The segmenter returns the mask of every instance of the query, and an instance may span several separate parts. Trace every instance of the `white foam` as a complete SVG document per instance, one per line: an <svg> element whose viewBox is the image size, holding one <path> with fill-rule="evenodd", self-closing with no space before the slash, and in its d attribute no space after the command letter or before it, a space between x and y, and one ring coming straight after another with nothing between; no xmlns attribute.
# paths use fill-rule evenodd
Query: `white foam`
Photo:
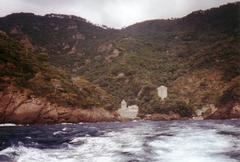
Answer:
<svg viewBox="0 0 240 162"><path fill-rule="evenodd" d="M61 130L63 131L67 131L68 129L69 128L65 127Z"/></svg>
<svg viewBox="0 0 240 162"><path fill-rule="evenodd" d="M61 125L75 125L75 123L61 123Z"/></svg>
<svg viewBox="0 0 240 162"><path fill-rule="evenodd" d="M232 159L224 154L227 152L233 152L240 149L240 143L238 139L233 136L218 134L218 130L232 130L234 126L225 126L222 124L212 124L214 129L200 127L199 124L194 124L186 125L175 122L167 126L158 128L152 124L146 123L138 123L133 127L125 128L118 130L106 131L102 136L94 137L89 136L73 138L68 147L56 149L44 149L44 150L33 148L28 148L23 146L15 147L10 147L4 150L0 151L0 154L8 155L12 155L13 152L18 155L15 160L18 162L97 162L120 162L133 161L137 159L142 162L148 161L149 162L153 161L162 162L237 162L237 160ZM91 125L90 129L97 128L92 126ZM62 128L66 131L67 127Z"/></svg>
<svg viewBox="0 0 240 162"><path fill-rule="evenodd" d="M55 131L57 132L53 132L54 137L56 135L65 134L67 132L61 131Z"/></svg>
<svg viewBox="0 0 240 162"><path fill-rule="evenodd" d="M2 125L2 127L13 126L21 126L23 125L18 125L11 123L3 123L5 124L0 124L0 128Z"/></svg>
<svg viewBox="0 0 240 162"><path fill-rule="evenodd" d="M77 143L85 140L85 138L83 137L77 137L73 139L69 142L72 143Z"/></svg>
<svg viewBox="0 0 240 162"><path fill-rule="evenodd" d="M154 141L149 144L154 148L154 149L158 156L157 160L161 161L172 162L176 162L180 159L184 159L184 162L237 162L237 161L226 156L222 154L222 152L231 151L235 148L233 148L234 144L231 138L217 134L216 130L209 130L197 128L187 128L182 130L178 130L178 132L176 136L169 137L165 137Z"/></svg>

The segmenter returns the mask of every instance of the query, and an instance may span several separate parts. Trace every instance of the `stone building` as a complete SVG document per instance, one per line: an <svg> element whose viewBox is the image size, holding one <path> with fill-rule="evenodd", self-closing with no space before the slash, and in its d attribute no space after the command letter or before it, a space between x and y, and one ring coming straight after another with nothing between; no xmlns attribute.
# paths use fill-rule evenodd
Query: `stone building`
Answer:
<svg viewBox="0 0 240 162"><path fill-rule="evenodd" d="M167 98L168 94L167 87L165 86L161 86L157 88L157 90L158 96L162 99L160 100L165 100L163 99Z"/></svg>
<svg viewBox="0 0 240 162"><path fill-rule="evenodd" d="M127 102L124 100L122 100L121 103L121 109L127 109Z"/></svg>
<svg viewBox="0 0 240 162"><path fill-rule="evenodd" d="M122 100L121 103L121 107L118 111L119 114L122 118L133 119L137 118L138 113L139 109L140 108L136 105L127 106L127 102L124 100Z"/></svg>

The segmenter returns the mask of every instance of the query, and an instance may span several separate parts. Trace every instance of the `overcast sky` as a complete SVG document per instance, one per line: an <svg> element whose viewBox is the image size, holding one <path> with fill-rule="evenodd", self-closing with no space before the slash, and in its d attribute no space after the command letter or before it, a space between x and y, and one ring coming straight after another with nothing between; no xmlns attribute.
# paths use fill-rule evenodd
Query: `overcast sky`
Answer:
<svg viewBox="0 0 240 162"><path fill-rule="evenodd" d="M0 0L1 4L0 9L0 17L7 15L11 13L22 12L32 12L36 14L43 15L50 13L68 14L75 15L82 17L86 19L95 24L104 25L115 28L120 28L139 22L146 20L153 19L158 19L177 18L182 17L194 11L202 9L207 9L212 7L216 7L230 2L235 2L238 0Z"/></svg>

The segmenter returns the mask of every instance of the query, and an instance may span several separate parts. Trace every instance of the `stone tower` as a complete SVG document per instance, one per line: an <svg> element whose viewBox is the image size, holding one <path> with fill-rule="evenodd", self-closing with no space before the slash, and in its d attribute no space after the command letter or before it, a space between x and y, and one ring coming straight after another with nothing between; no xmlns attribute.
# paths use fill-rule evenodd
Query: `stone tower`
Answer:
<svg viewBox="0 0 240 162"><path fill-rule="evenodd" d="M162 85L163 86L158 87L157 90L158 96L162 99L160 100L165 100L163 99L167 98L168 94L167 90L168 88L167 87Z"/></svg>
<svg viewBox="0 0 240 162"><path fill-rule="evenodd" d="M122 100L121 103L121 109L127 109L127 102L124 100Z"/></svg>
<svg viewBox="0 0 240 162"><path fill-rule="evenodd" d="M134 119L137 118L138 113L139 109L140 108L136 105L127 106L127 102L124 100L122 100L121 103L121 108L117 111L122 118L130 119Z"/></svg>

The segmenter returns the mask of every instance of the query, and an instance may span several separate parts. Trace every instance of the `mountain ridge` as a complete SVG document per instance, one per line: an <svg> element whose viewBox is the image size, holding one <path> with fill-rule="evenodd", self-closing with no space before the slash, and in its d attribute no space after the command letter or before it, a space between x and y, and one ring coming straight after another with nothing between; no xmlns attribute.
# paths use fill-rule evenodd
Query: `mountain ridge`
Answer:
<svg viewBox="0 0 240 162"><path fill-rule="evenodd" d="M22 18L23 15L16 14L12 17L8 17L0 18L0 29L19 41L27 48L31 51L35 51L46 54L51 64L64 69L73 76L83 76L92 83L98 85L113 97L113 104L118 105L122 99L126 99L129 104L137 104L140 108L139 116L143 117L150 114L165 114L169 115L175 113L179 114L183 118L190 118L196 116L196 112L206 107L210 110L206 112L204 117L223 118L239 117L238 111L239 101L233 98L239 98L238 85L240 72L239 61L239 40L240 36L239 23L239 10L240 2L225 5L204 11L197 11L182 18L170 20L151 20L135 24L120 30L99 27L92 24L81 18L61 18L62 15L35 16L30 14L26 17ZM166 85L169 90L169 96L164 103L158 98L156 88L161 85ZM228 99L228 102L222 102L224 95L232 92L232 98ZM218 110L212 109L213 105Z"/></svg>

